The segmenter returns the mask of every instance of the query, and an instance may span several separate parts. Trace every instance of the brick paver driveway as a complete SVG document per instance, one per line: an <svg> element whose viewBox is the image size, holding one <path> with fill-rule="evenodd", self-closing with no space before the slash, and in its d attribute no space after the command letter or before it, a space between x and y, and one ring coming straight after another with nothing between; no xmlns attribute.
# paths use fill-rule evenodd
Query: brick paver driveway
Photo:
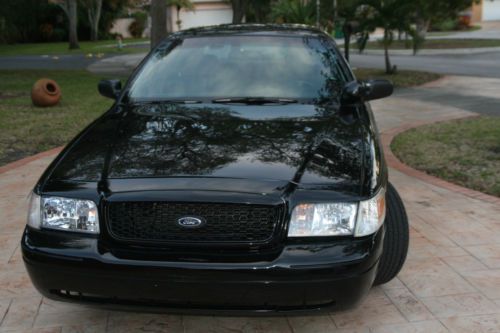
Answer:
<svg viewBox="0 0 500 333"><path fill-rule="evenodd" d="M391 169L389 178L399 190L406 204L411 224L411 241L408 261L397 278L385 286L374 288L366 300L356 310L307 317L235 318L140 314L98 310L78 305L59 303L42 298L33 288L23 266L18 242L25 222L27 196L37 178L53 156L48 156L0 174L0 332L132 332L136 331L153 332L402 332L500 332L500 205L444 188ZM463 117L471 114L459 109L421 101L393 98L373 104L381 131L386 132L394 128L417 122ZM466 85L468 79L452 78L455 83L461 80ZM434 86L445 85L451 81L444 80ZM498 89L493 89L490 93L495 94Z"/></svg>

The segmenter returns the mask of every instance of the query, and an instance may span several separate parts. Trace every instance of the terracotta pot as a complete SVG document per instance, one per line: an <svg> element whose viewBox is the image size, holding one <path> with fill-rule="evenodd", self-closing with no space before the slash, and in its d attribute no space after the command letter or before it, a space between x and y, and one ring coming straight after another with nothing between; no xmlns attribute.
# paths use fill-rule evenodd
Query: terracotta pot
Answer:
<svg viewBox="0 0 500 333"><path fill-rule="evenodd" d="M50 79L42 78L35 83L32 88L31 95L32 101L34 105L42 107L52 106L57 104L60 100L61 96L61 91L59 86L55 81Z"/></svg>

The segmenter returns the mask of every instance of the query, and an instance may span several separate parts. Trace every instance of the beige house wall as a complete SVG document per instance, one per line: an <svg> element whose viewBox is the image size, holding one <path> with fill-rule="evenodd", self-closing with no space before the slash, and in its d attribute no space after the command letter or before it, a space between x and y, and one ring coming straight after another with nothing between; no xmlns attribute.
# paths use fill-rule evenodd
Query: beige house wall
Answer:
<svg viewBox="0 0 500 333"><path fill-rule="evenodd" d="M131 38L132 36L129 31L128 29L130 25L135 20L132 18L119 18L114 21L111 30L110 28L110 33L117 34L121 35L124 38Z"/></svg>
<svg viewBox="0 0 500 333"><path fill-rule="evenodd" d="M482 21L483 7L483 0L480 0L482 1L478 4L473 4L472 9L472 13L471 22L474 23L478 23Z"/></svg>

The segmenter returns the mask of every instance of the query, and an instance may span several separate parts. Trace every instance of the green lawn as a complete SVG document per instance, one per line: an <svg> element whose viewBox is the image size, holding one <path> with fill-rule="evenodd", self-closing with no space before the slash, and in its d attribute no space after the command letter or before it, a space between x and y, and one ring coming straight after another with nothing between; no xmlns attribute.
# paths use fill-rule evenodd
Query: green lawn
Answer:
<svg viewBox="0 0 500 333"><path fill-rule="evenodd" d="M126 39L124 42L125 47L121 50L117 49L117 44L115 40L105 40L93 42L89 41L83 41L79 43L81 49L75 50L68 50L68 42L46 43L9 44L0 44L0 56L25 55L51 55L74 54L94 54L101 53L105 54L110 53L129 53L144 52L148 51L148 47L133 45L136 43L147 42L149 39Z"/></svg>
<svg viewBox="0 0 500 333"><path fill-rule="evenodd" d="M421 49L445 49L468 48L500 47L500 40L496 39L431 39L427 39L422 46ZM412 49L411 42L407 44L403 41L394 41L389 49ZM380 41L371 41L367 43L366 49L382 49L383 47ZM357 50L357 44L352 45L353 50Z"/></svg>
<svg viewBox="0 0 500 333"><path fill-rule="evenodd" d="M354 70L356 77L361 80L371 79L375 78L391 80L396 88L402 88L414 86L421 85L428 82L436 80L443 76L439 74L426 72L415 71L411 71L399 70L397 74L389 75L384 72L386 71L375 69L363 69L359 68Z"/></svg>
<svg viewBox="0 0 500 333"><path fill-rule="evenodd" d="M112 104L112 100L103 97L98 94L97 87L100 78L84 71L31 71L0 71L0 165L43 151L65 144L89 123L108 109ZM43 77L47 77L56 80L62 89L62 99L59 106L49 108L39 108L32 106L30 95L31 87L36 80Z"/></svg>
<svg viewBox="0 0 500 333"><path fill-rule="evenodd" d="M405 163L415 168L457 184L486 193L500 197L500 117L479 117L481 118L468 119L430 125L417 128L398 135L393 142L391 147L394 153Z"/></svg>

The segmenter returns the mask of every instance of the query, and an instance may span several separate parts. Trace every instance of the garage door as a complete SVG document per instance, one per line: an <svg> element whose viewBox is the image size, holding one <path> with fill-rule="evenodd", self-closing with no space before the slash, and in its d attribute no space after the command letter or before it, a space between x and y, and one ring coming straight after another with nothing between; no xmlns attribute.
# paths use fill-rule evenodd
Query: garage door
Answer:
<svg viewBox="0 0 500 333"><path fill-rule="evenodd" d="M483 21L488 21L499 20L500 22L500 0L483 0Z"/></svg>
<svg viewBox="0 0 500 333"><path fill-rule="evenodd" d="M230 6L229 8L207 9L198 9L195 11L181 11L182 28L185 29L202 26L217 25L219 24L230 23L232 22L232 10Z"/></svg>

